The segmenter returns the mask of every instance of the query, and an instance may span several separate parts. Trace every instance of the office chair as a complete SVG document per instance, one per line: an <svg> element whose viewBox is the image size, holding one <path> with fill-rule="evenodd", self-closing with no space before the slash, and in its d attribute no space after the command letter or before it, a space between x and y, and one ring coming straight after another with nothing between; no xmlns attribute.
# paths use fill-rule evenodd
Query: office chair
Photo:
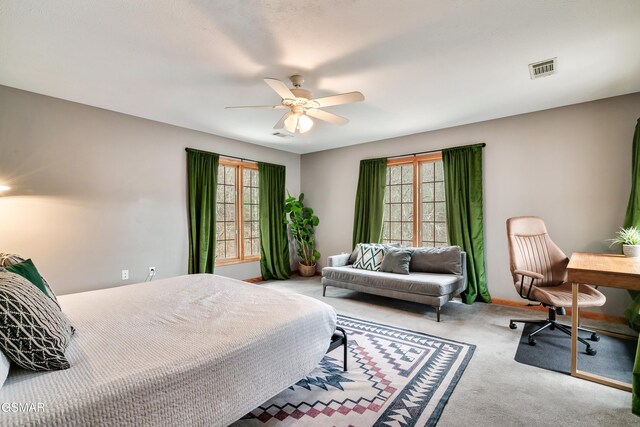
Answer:
<svg viewBox="0 0 640 427"><path fill-rule="evenodd" d="M521 298L540 303L548 309L549 318L545 320L528 320L510 319L510 329L517 329L516 323L528 323L540 325L535 331L529 334L528 341L531 346L536 344L535 335L547 328L559 330L571 336L571 326L556 321L556 314L564 314L566 307L572 307L572 287L571 283L566 282L568 258L550 238L543 220L539 217L525 216L511 218L506 221L509 247L510 267L515 287ZM607 299L602 293L588 285L579 284L578 304L579 308L602 306ZM586 353L594 356L597 352L585 339L578 337L579 341L586 345ZM581 331L591 333L591 341L598 341L599 337L595 332L582 328L577 328Z"/></svg>

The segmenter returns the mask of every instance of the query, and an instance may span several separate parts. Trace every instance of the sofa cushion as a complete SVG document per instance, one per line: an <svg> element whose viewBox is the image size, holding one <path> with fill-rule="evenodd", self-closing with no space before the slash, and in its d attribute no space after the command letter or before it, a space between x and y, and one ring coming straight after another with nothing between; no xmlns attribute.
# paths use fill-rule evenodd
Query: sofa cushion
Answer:
<svg viewBox="0 0 640 427"><path fill-rule="evenodd" d="M359 249L358 256L353 265L353 268L367 270L376 271L380 270L384 254L384 248L380 245L376 245L360 244Z"/></svg>
<svg viewBox="0 0 640 427"><path fill-rule="evenodd" d="M411 259L409 268L411 272L420 272L450 274L462 274L461 255L461 251L459 246L448 246L444 247L439 247L427 248L423 247L417 248L413 248L413 253Z"/></svg>
<svg viewBox="0 0 640 427"><path fill-rule="evenodd" d="M349 257L348 263L349 265L354 264L357 258L359 249L362 243L358 243L355 247L350 256ZM387 248L397 248L401 247L401 245L397 243L390 244L370 243L366 243L369 245L380 246L386 249Z"/></svg>
<svg viewBox="0 0 640 427"><path fill-rule="evenodd" d="M343 267L325 267L322 271L324 278L335 281L349 283L353 283L365 286L386 289L401 292L433 296L449 295L459 289L462 276L446 274L418 273L412 273L408 275L402 275L385 272L379 272L356 269L350 266Z"/></svg>
<svg viewBox="0 0 640 427"><path fill-rule="evenodd" d="M385 272L409 275L409 265L411 258L412 251L408 249L392 248L388 248L384 254L381 267L381 271Z"/></svg>

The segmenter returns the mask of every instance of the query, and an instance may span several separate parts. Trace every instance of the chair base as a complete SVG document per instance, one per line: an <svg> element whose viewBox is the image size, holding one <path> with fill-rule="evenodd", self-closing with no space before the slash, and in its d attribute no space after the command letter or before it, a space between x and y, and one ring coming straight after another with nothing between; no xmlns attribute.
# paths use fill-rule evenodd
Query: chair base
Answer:
<svg viewBox="0 0 640 427"><path fill-rule="evenodd" d="M528 336L528 343L533 346L537 344L534 336L543 330L549 328L552 330L557 329L571 337L571 326L561 323L556 321L556 307L549 307L549 318L545 320L533 320L511 319L509 326L512 330L517 328L516 323L526 323L540 325L542 325ZM585 350L586 354L592 356L597 354L597 350L591 347L591 345L584 339L578 336L578 341L587 346ZM597 333L588 329L578 327L578 330L591 333L590 341L599 341L600 338Z"/></svg>

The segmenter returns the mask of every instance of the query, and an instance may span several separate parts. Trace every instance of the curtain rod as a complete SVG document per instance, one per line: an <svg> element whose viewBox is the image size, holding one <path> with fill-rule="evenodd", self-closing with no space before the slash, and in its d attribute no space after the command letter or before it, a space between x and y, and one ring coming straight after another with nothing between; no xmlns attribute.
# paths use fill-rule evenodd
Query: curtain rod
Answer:
<svg viewBox="0 0 640 427"><path fill-rule="evenodd" d="M222 157L224 157L236 159L240 160L242 162L248 162L259 163L258 161L250 159L235 156L216 153L210 152L204 150L200 150L186 147L188 148L185 148L185 151L189 151L206 153L211 154L217 154Z"/></svg>
<svg viewBox="0 0 640 427"><path fill-rule="evenodd" d="M434 150L424 151L420 152L410 153L400 155L390 156L386 158L389 159L404 157L414 156L442 151L444 149L436 149ZM450 147L451 148L459 148L471 146L476 145L481 145L481 147L485 147L487 143L483 143L479 144L473 144L464 146Z"/></svg>

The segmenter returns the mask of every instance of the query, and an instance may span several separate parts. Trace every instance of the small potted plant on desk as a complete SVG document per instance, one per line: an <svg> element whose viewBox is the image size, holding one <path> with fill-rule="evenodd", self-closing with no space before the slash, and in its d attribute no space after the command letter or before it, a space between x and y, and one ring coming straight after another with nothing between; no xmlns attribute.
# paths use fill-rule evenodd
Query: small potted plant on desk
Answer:
<svg viewBox="0 0 640 427"><path fill-rule="evenodd" d="M616 237L614 239L610 239L612 247L615 244L622 244L623 254L628 257L640 257L640 230L634 226L630 226L632 227L622 228L616 233Z"/></svg>
<svg viewBox="0 0 640 427"><path fill-rule="evenodd" d="M316 260L320 258L320 254L317 250L315 244L315 228L319 223L319 219L311 208L304 206L304 193L301 193L298 199L289 194L285 202L285 222L289 225L291 233L297 244L298 249L297 253L300 259L299 266L299 272L301 276L308 277L315 275L316 269Z"/></svg>

